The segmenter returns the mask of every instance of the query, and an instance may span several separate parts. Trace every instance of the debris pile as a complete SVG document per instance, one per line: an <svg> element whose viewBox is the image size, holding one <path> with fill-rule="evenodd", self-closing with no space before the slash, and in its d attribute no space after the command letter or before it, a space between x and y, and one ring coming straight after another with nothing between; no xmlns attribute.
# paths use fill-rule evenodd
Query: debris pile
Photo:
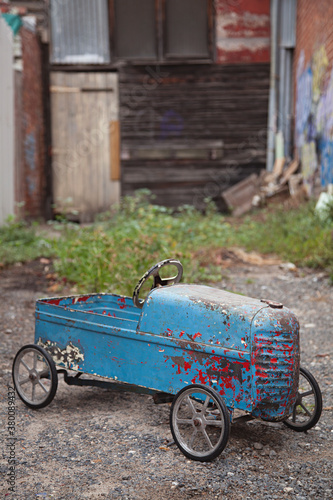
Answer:
<svg viewBox="0 0 333 500"><path fill-rule="evenodd" d="M254 207L264 206L271 201L283 201L291 197L299 199L304 198L305 194L303 186L303 179L302 174L298 173L299 165L299 161L295 159L287 163L285 158L280 158L275 161L274 167L272 172L262 171L260 175L253 174L223 192L222 197L228 208L236 216L242 215Z"/></svg>

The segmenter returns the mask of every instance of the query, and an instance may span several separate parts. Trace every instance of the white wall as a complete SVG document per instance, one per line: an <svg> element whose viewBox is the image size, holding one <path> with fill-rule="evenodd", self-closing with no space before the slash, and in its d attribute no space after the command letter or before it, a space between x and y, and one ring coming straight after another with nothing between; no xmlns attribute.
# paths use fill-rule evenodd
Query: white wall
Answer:
<svg viewBox="0 0 333 500"><path fill-rule="evenodd" d="M4 20L0 16L0 226L4 223L9 214L14 214L14 81L13 58L13 39L12 32Z"/></svg>

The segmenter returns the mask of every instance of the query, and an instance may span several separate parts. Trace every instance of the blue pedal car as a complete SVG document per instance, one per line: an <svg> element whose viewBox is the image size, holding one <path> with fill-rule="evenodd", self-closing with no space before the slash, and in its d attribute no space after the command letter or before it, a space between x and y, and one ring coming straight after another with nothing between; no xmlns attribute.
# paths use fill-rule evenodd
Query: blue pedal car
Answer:
<svg viewBox="0 0 333 500"><path fill-rule="evenodd" d="M315 379L307 370L300 368L299 351L299 324L295 315L280 303L250 298L207 286L180 283L183 270L180 261L169 259L154 265L141 279L135 288L133 298L110 294L97 294L68 297L39 299L36 304L35 343L24 346L17 353L13 363L13 379L18 395L27 406L37 409L47 406L55 397L59 373L69 385L90 385L153 395L155 403L171 403L170 426L174 440L181 451L190 459L208 461L218 456L227 444L231 422L235 420L234 410L243 410L242 419L259 418L269 421L282 421L289 427L297 431L306 431L318 423L322 408L321 392ZM144 300L140 299L140 291L151 277L154 285ZM169 278L162 278L165 266L175 266L177 275Z"/></svg>

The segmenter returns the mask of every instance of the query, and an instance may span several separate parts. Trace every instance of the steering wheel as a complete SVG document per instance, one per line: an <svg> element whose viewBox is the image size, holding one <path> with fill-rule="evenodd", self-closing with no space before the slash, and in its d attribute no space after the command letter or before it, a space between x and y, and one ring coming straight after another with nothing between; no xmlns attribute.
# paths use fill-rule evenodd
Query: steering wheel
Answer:
<svg viewBox="0 0 333 500"><path fill-rule="evenodd" d="M133 302L136 307L142 308L144 301L140 301L139 296L140 291L144 283L152 276L154 277L153 285L151 289L158 287L170 285L179 283L182 277L183 271L183 267L180 261L172 259L167 259L160 262L155 265L145 273L139 281L134 290L133 295ZM161 278L159 273L160 269L167 265L171 265L177 267L178 273L176 276L167 278Z"/></svg>

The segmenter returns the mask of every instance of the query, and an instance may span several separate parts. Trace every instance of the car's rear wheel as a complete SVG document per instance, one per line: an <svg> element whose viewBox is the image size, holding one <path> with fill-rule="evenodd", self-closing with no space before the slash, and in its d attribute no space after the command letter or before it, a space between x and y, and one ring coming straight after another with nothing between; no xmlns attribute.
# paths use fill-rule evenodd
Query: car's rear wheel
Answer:
<svg viewBox="0 0 333 500"><path fill-rule="evenodd" d="M39 409L44 407L51 403L56 393L58 382L58 377L55 364L51 357L46 350L39 346L34 344L29 344L21 348L17 353L13 362L12 375L15 388L20 399L29 407L35 409Z"/></svg>

